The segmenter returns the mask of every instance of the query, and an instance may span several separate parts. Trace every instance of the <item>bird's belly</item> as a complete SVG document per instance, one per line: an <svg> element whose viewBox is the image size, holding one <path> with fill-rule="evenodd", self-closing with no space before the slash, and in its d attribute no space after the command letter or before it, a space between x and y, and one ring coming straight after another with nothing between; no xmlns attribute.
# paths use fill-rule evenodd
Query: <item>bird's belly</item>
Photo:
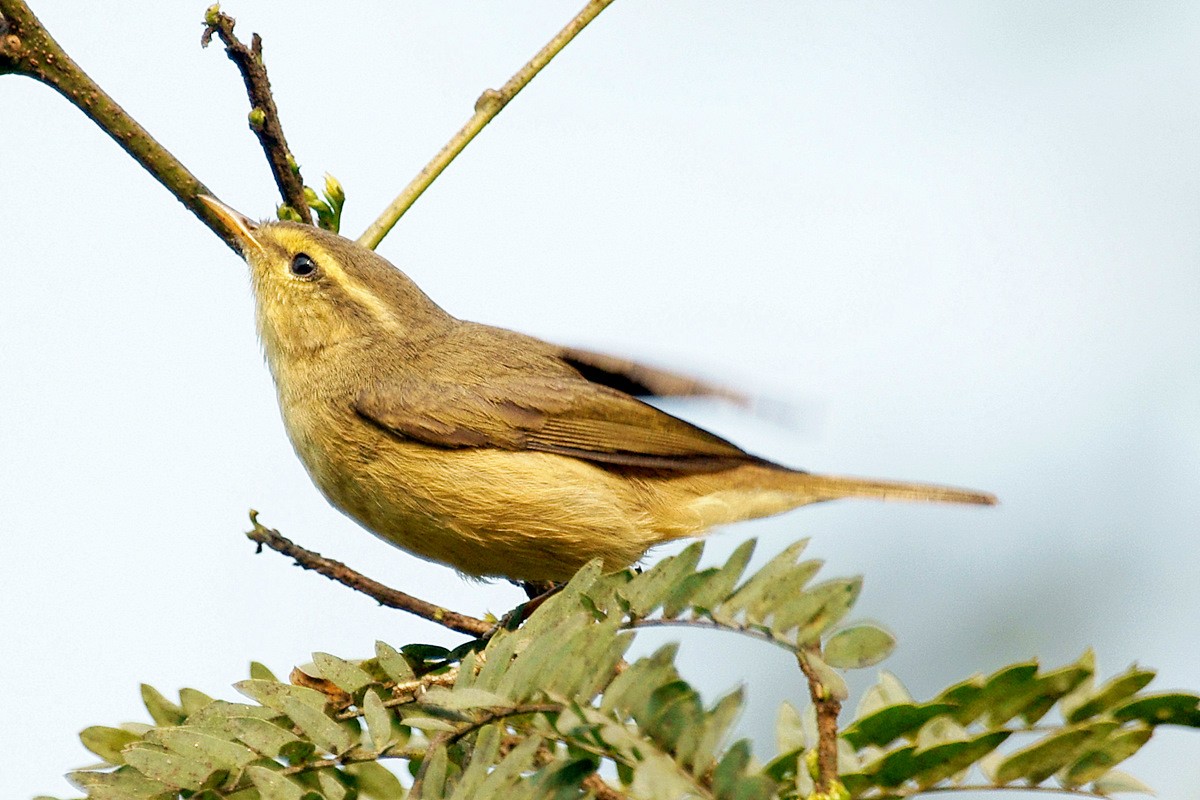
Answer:
<svg viewBox="0 0 1200 800"><path fill-rule="evenodd" d="M331 437L328 427L316 438L307 425L288 425L296 451L316 484L331 503L376 535L423 558L445 563L468 575L501 576L522 580L563 580L592 558L601 558L608 569L622 568L638 560L647 548L665 539L638 494L620 477L581 460L543 453L506 451L486 448L440 449L371 430L369 439L361 439L363 428L355 428L355 439Z"/></svg>

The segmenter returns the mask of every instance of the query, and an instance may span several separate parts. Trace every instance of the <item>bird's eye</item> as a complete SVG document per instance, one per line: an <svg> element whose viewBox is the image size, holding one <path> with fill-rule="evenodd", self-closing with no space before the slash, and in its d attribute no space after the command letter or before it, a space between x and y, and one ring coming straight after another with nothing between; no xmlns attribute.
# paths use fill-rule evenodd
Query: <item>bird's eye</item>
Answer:
<svg viewBox="0 0 1200 800"><path fill-rule="evenodd" d="M294 256L290 267L292 274L302 278L310 278L315 277L317 270L317 266L312 258L308 255L304 253L300 253Z"/></svg>

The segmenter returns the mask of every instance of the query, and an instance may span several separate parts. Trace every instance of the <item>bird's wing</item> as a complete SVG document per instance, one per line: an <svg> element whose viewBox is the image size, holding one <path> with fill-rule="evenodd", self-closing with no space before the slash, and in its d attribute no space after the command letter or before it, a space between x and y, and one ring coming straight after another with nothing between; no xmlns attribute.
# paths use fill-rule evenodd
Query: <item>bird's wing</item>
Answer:
<svg viewBox="0 0 1200 800"><path fill-rule="evenodd" d="M395 435L443 448L492 448L549 452L605 464L689 472L708 472L762 461L719 437L646 404L625 393L591 381L564 365L562 370L494 369L484 379L469 383L431 380L429 375L387 381L361 392L353 405L358 414Z"/></svg>
<svg viewBox="0 0 1200 800"><path fill-rule="evenodd" d="M752 400L749 396L720 385L703 381L684 374L670 371L627 359L584 349L564 346L557 349L559 358L592 382L601 384L637 397L684 397L703 396L718 397L743 407L750 407Z"/></svg>

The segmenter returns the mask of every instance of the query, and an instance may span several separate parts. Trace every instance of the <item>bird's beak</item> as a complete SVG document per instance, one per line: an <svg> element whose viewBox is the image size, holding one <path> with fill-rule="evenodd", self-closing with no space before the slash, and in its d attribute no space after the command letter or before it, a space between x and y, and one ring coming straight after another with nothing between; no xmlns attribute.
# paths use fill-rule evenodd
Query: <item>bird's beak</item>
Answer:
<svg viewBox="0 0 1200 800"><path fill-rule="evenodd" d="M198 198L226 227L232 233L239 244L244 256L248 254L248 249L252 248L260 252L264 249L254 235L258 228L258 224L227 205L210 196L200 194Z"/></svg>

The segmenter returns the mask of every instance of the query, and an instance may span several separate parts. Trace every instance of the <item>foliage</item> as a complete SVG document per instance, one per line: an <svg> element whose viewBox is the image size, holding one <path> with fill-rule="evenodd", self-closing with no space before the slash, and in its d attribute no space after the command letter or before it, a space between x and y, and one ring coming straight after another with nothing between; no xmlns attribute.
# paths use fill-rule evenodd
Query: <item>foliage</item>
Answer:
<svg viewBox="0 0 1200 800"><path fill-rule="evenodd" d="M81 739L105 764L70 774L71 781L94 800L332 800L422 798L702 798L748 800L815 796L820 743L816 710L783 704L778 716L778 754L764 764L754 758L747 740L729 741L744 700L740 689L707 704L677 671L674 644L629 664L624 657L640 628L670 625L729 631L787 648L808 675L813 696L834 703L846 694L839 670L877 664L895 645L891 636L874 624L841 625L862 587L859 578L814 582L821 563L802 559L802 540L743 580L754 544L746 542L720 567L697 569L703 550L699 542L639 575L629 571L604 576L593 562L523 621L521 615L452 651L428 645L376 646L375 656L356 662L317 652L312 666L283 683L258 663L236 688L252 702L228 702L185 688L175 703L148 686L142 694L153 723L88 728ZM860 698L854 719L840 728L836 744L839 779L822 797L889 798L913 795L931 788L1034 785L1053 778L1060 788L1086 796L1145 789L1138 781L1112 768L1146 744L1159 724L1200 727L1200 696L1180 693L1142 694L1154 673L1137 667L1097 685L1091 652L1072 664L1046 672L1031 660L958 683L927 702L916 702L888 672ZM384 760L407 766L407 774L382 767Z"/></svg>

